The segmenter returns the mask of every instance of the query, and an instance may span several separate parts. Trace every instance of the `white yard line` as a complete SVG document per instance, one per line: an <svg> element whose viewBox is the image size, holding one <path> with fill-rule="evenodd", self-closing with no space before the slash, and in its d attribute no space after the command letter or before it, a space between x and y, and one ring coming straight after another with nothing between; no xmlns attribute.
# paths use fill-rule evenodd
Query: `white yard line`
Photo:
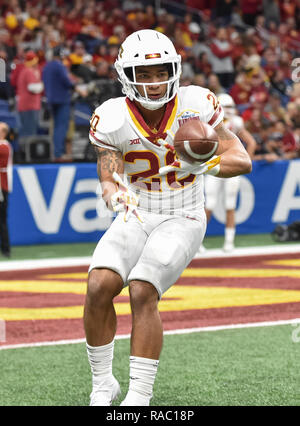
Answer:
<svg viewBox="0 0 300 426"><path fill-rule="evenodd" d="M92 257L67 257L65 258L57 258L29 260L5 261L0 261L0 271L22 270L57 267L78 266L89 266ZM196 255L194 259L228 257L232 258L234 257L264 255L273 254L300 253L300 244L278 244L278 245L251 247L236 248L232 253L224 253L222 249L209 249L204 253L200 255Z"/></svg>
<svg viewBox="0 0 300 426"><path fill-rule="evenodd" d="M273 321L261 322L234 324L202 327L186 329L168 330L164 332L164 335L170 335L187 334L199 332L221 331L231 329L239 329L257 327L279 326L282 325L300 325L300 318L293 318L295 319ZM11 345L6 345L0 346L0 350L9 349L26 348L31 347L52 346L59 345L72 344L85 343L85 339L84 338L80 339L75 339L54 341L50 341L30 343L19 344ZM122 335L116 335L115 339L117 340L130 338L130 334L126 334Z"/></svg>
<svg viewBox="0 0 300 426"><path fill-rule="evenodd" d="M68 257L64 258L59 258L39 259L7 261L0 262L0 271L23 270L37 269L44 268L58 267L77 266L89 266L91 259L91 257Z"/></svg>
<svg viewBox="0 0 300 426"><path fill-rule="evenodd" d="M252 256L273 254L300 253L300 244L280 244L276 245L264 246L248 247L236 248L233 252L229 253L225 253L222 249L207 249L204 253L200 255L196 255L195 258L199 259L204 258L231 257Z"/></svg>

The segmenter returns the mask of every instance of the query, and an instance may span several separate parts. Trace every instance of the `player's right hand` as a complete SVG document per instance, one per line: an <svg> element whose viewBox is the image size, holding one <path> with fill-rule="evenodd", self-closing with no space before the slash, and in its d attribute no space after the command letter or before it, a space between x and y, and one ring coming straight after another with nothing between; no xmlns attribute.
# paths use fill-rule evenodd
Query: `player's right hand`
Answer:
<svg viewBox="0 0 300 426"><path fill-rule="evenodd" d="M140 222L144 222L137 208L139 201L138 196L132 191L128 187L122 180L118 174L114 171L113 177L119 188L120 189L111 196L111 203L112 207L115 212L119 212L123 211L125 212L124 219L126 223L132 214L136 216Z"/></svg>

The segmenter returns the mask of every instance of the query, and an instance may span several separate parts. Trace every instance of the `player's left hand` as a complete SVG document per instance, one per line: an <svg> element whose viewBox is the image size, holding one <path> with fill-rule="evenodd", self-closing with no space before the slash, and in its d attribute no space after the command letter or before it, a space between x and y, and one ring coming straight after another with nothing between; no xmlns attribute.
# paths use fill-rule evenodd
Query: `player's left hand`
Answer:
<svg viewBox="0 0 300 426"><path fill-rule="evenodd" d="M157 142L160 146L162 146L176 154L176 152L174 146L174 134L172 131L168 130L166 131L167 135L167 136L165 140L160 138Z"/></svg>
<svg viewBox="0 0 300 426"><path fill-rule="evenodd" d="M143 222L143 218L138 211L137 207L138 205L139 199L134 192L129 189L127 185L123 182L120 176L114 171L113 177L119 188L120 189L111 196L111 204L115 212L125 211L124 220L126 223L132 214L136 216L140 222Z"/></svg>
<svg viewBox="0 0 300 426"><path fill-rule="evenodd" d="M164 175L170 172L182 172L188 174L200 175L203 174L217 175L220 169L220 156L214 156L209 161L200 164L190 163L180 159L175 160L171 165L166 166L159 169L159 174Z"/></svg>

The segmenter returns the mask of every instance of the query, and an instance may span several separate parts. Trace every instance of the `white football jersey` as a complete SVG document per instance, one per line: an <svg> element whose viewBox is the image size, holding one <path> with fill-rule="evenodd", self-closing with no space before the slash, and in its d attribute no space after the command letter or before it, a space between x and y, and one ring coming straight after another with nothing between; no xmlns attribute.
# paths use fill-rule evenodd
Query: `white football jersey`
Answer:
<svg viewBox="0 0 300 426"><path fill-rule="evenodd" d="M175 159L173 152L158 144L157 139L167 139L167 129L174 133L188 120L196 119L209 124L213 127L217 126L223 119L224 115L223 110L214 94L207 89L197 86L188 86L179 88L179 93L166 106L166 111L158 129L150 129L134 103L126 97L113 98L105 102L95 110L90 122L91 126L89 136L91 143L99 147L120 151L123 156L125 171L130 189L139 195L139 209L164 214L173 214L197 218L200 210L204 206L203 183L203 176L197 176L180 172L171 172L164 176L159 174L159 170L162 166L170 165Z"/></svg>

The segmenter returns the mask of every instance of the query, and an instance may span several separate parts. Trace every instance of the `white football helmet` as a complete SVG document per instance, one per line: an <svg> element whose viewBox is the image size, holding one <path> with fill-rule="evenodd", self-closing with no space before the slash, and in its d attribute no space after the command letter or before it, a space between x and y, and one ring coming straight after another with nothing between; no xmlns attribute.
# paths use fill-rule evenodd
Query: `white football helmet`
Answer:
<svg viewBox="0 0 300 426"><path fill-rule="evenodd" d="M181 72L181 56L178 55L173 44L169 38L163 34L154 30L147 29L134 32L126 38L120 48L118 57L115 62L115 66L121 83L123 88L123 93L131 100L136 100L144 107L151 110L155 110L161 107L175 97L179 87L179 80ZM162 98L155 100L147 98L146 86L154 83L137 83L136 78L135 67L140 66L159 65L161 64L168 64L169 78L167 81L161 82L158 84L167 84L167 89L166 93ZM139 93L136 86L143 86L144 96Z"/></svg>
<svg viewBox="0 0 300 426"><path fill-rule="evenodd" d="M233 99L230 95L226 93L223 93L218 96L218 99L220 103L224 110L225 114L225 118L232 117L232 116L237 114L236 107L235 103Z"/></svg>

